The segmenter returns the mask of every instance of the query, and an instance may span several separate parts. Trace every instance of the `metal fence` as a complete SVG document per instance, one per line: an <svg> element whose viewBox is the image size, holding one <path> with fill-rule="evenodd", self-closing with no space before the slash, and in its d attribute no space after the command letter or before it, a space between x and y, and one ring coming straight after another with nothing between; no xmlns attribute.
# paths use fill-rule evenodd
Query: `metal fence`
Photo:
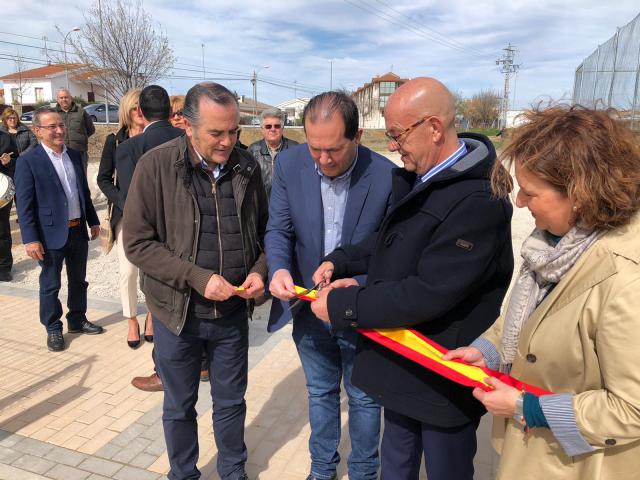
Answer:
<svg viewBox="0 0 640 480"><path fill-rule="evenodd" d="M631 128L640 128L640 13L631 22L617 30L616 34L598 48L576 68L573 95L573 103L592 108L603 109L611 107L615 108L620 112L622 119L630 123Z"/></svg>

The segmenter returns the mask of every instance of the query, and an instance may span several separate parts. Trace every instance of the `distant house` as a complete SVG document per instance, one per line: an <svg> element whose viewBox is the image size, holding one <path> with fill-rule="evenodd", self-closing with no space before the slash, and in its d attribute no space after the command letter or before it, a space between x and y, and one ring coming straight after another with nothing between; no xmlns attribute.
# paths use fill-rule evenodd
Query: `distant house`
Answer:
<svg viewBox="0 0 640 480"><path fill-rule="evenodd" d="M89 102L100 101L104 100L104 89L92 83L93 74L87 70L86 66L82 64L68 64L65 69L65 64L54 64L33 69L16 72L0 77L4 84L5 98L6 102L14 105L31 106L41 103L55 100L58 89L67 87L67 71L69 79L68 83L71 96L79 97Z"/></svg>
<svg viewBox="0 0 640 480"><path fill-rule="evenodd" d="M297 98L280 103L275 106L287 114L287 123L293 125L296 119L300 117L305 107L310 100L307 96L303 98Z"/></svg>
<svg viewBox="0 0 640 480"><path fill-rule="evenodd" d="M247 96L243 95L238 95L238 101L240 110L241 120L246 120L251 118L255 118L259 117L262 112L267 109L273 106L260 102L256 102L251 98Z"/></svg>
<svg viewBox="0 0 640 480"><path fill-rule="evenodd" d="M353 92L352 97L358 107L360 119L360 127L365 128L384 128L384 108L390 95L401 85L409 80L400 77L392 72L372 78L371 82L367 83Z"/></svg>

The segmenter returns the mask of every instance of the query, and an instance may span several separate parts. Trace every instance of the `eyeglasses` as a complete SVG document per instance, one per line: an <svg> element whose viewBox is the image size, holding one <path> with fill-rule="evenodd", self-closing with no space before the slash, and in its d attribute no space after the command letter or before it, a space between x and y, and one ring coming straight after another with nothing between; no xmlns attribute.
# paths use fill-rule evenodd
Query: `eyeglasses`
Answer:
<svg viewBox="0 0 640 480"><path fill-rule="evenodd" d="M386 131L384 133L385 137L390 141L395 143L396 145L400 146L400 142L401 138L409 134L413 130L432 117L434 115L426 115L421 119L402 131L398 135L393 135Z"/></svg>
<svg viewBox="0 0 640 480"><path fill-rule="evenodd" d="M181 117L183 116L183 112L182 110L178 110L174 112L173 111L172 116L176 116Z"/></svg>
<svg viewBox="0 0 640 480"><path fill-rule="evenodd" d="M36 128L41 128L46 129L52 132L58 129L63 130L65 129L65 124L63 123L58 123L60 124L56 124L44 125L36 126Z"/></svg>
<svg viewBox="0 0 640 480"><path fill-rule="evenodd" d="M262 126L269 131L272 128L276 130L283 128L281 124L266 124Z"/></svg>

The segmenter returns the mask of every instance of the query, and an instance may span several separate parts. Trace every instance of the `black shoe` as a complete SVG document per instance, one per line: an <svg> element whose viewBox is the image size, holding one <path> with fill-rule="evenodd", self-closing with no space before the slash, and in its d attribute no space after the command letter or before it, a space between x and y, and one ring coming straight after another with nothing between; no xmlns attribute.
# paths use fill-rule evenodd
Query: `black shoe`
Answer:
<svg viewBox="0 0 640 480"><path fill-rule="evenodd" d="M63 351L65 348L65 342L61 331L56 331L52 332L49 332L47 336L47 344L48 350L56 352Z"/></svg>
<svg viewBox="0 0 640 480"><path fill-rule="evenodd" d="M151 317L148 313L145 319L144 332L145 330L144 338L146 342L153 343L154 339L153 333L152 335L148 335L146 334L147 328L147 322L150 321L151 321Z"/></svg>
<svg viewBox="0 0 640 480"><path fill-rule="evenodd" d="M89 335L102 334L104 331L103 327L94 324L87 320L84 320L79 327L74 328L68 327L68 333L81 333Z"/></svg>
<svg viewBox="0 0 640 480"><path fill-rule="evenodd" d="M140 338L136 339L138 340L127 340L127 342L128 346L132 349L135 349L139 347L141 343ZM140 331L138 327L138 336L140 336Z"/></svg>
<svg viewBox="0 0 640 480"><path fill-rule="evenodd" d="M10 272L6 271L0 271L0 281L3 282L10 282L14 279L13 278Z"/></svg>
<svg viewBox="0 0 640 480"><path fill-rule="evenodd" d="M326 479L319 477L316 476L312 473L310 473L306 479L307 480L335 480L337 479L337 475L335 474L333 474L330 478Z"/></svg>

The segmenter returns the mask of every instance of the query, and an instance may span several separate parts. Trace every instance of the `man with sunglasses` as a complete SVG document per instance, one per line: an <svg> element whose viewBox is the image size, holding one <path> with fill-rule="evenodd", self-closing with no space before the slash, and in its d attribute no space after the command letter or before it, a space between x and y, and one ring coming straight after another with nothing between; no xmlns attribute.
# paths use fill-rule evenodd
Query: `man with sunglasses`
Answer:
<svg viewBox="0 0 640 480"><path fill-rule="evenodd" d="M268 197L270 197L273 174L277 157L279 153L298 144L299 143L283 136L285 114L277 108L270 108L263 111L261 115L261 132L264 138L253 143L248 147L248 151L252 154L261 167L263 180Z"/></svg>
<svg viewBox="0 0 640 480"><path fill-rule="evenodd" d="M16 168L16 190L22 240L28 256L37 261L42 269L39 279L40 301L40 321L46 329L48 350L61 352L65 347L61 318L63 312L58 296L61 285L61 274L63 262L66 266L68 282L67 319L69 333L99 334L104 332L103 328L88 321L86 317L88 284L85 279L88 254L88 242L87 225L91 231L91 241L99 236L99 220L93 205L83 166L81 153L67 148L65 144L65 124L60 114L53 107L42 107L35 112L32 125L41 144L21 156Z"/></svg>
<svg viewBox="0 0 640 480"><path fill-rule="evenodd" d="M489 177L496 160L495 149L487 137L476 134L457 134L454 126L455 110L453 97L443 84L433 78L416 78L402 85L390 97L384 111L389 150L400 153L404 168L393 171L393 204L377 232L359 244L343 245L327 256L313 276L314 280L337 278L330 289L323 289L310 307L317 316L330 324L333 331L339 332L362 328L411 328L448 349L468 344L486 330L498 316L513 270L510 224L512 209L510 202L492 197ZM385 421L381 452L382 478L386 480L418 480L422 454L429 480L472 480L474 473L473 459L476 451L476 430L485 408L472 397L471 389L457 384L413 362L381 344L360 336L352 377L352 382L384 406ZM347 277L368 273L366 285L354 285Z"/></svg>

